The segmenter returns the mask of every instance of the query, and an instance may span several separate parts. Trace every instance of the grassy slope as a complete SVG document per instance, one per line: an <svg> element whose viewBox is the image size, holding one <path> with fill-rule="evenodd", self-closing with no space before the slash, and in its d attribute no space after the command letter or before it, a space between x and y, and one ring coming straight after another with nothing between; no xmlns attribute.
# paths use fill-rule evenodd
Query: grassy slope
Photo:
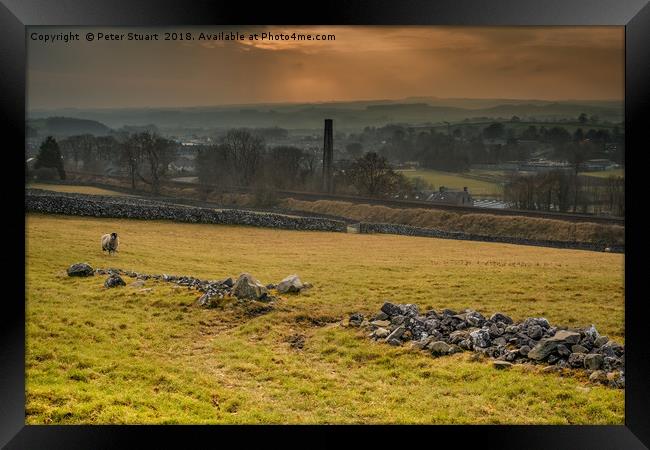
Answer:
<svg viewBox="0 0 650 450"><path fill-rule="evenodd" d="M448 172L425 169L418 169L416 170L407 170L401 171L404 175L410 178L419 177L432 184L435 189L438 189L441 185L453 190L461 190L467 186L472 195L495 195L503 193L500 184L467 177L452 172Z"/></svg>
<svg viewBox="0 0 650 450"><path fill-rule="evenodd" d="M471 362L467 353L436 359L416 351L372 342L359 329L346 329L336 324L316 327L311 319L331 320L354 312L375 313L385 299L438 308L475 308L487 315L499 309L519 320L528 316L544 316L554 323L579 326L594 322L600 331L623 342L623 255L398 236L281 231L255 228L31 215L27 216L27 423L314 423L623 423L624 391L587 384L583 378L563 377L520 365L509 371L496 371L486 362ZM132 287L103 290L104 277L73 279L65 276L65 267L76 261L153 273L187 274L214 279L248 270L267 284L294 272L316 285L310 293L284 298L273 313L253 318L237 307L207 310L193 306L197 294L165 283L146 282L154 291L145 294ZM121 252L112 258L100 253L99 235L115 230L121 233ZM303 350L292 350L286 339L296 333L307 336Z"/></svg>
<svg viewBox="0 0 650 450"><path fill-rule="evenodd" d="M523 216L504 216L481 213L477 214L461 214L443 210L415 208L402 209L377 205L357 204L346 202L325 200L305 201L290 198L282 200L280 204L287 209L322 214L328 214L360 221L401 224L422 227L435 228L448 231L459 231L481 235L524 238L542 240L593 242L605 241L611 244L624 244L625 231L624 226L581 222L576 223L567 221Z"/></svg>
<svg viewBox="0 0 650 450"><path fill-rule="evenodd" d="M613 176L616 177L624 177L624 169L610 169L608 170L600 171L586 172L582 172L581 175L589 176L593 177L602 178L608 178Z"/></svg>
<svg viewBox="0 0 650 450"><path fill-rule="evenodd" d="M40 189L58 192L69 193L78 193L96 195L102 195L123 196L127 195L120 192L99 188L91 186L75 185L47 184L48 183L31 183L26 186L26 188Z"/></svg>

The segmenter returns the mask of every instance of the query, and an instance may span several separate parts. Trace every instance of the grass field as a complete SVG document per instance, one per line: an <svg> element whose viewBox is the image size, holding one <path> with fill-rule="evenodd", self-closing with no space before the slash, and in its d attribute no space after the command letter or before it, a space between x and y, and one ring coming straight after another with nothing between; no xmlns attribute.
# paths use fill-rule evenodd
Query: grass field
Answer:
<svg viewBox="0 0 650 450"><path fill-rule="evenodd" d="M104 189L91 186L77 185L64 185L58 184L36 183L31 183L26 186L26 188L40 189L65 193L78 193L96 195L125 196L129 195L116 191Z"/></svg>
<svg viewBox="0 0 650 450"><path fill-rule="evenodd" d="M584 172L580 173L581 175L602 178L607 178L611 176L620 177L624 177L624 169L609 169L609 170L589 172Z"/></svg>
<svg viewBox="0 0 650 450"><path fill-rule="evenodd" d="M30 424L117 423L447 423L623 424L624 391L587 383L584 377L542 373L539 366L516 366L508 371L495 371L487 361L472 362L467 353L437 359L407 347L398 348L370 341L363 330L343 327L335 321L355 311L373 315L385 300L416 303L422 308L474 308L487 315L499 309L517 320L530 316L544 316L557 325L581 326L594 323L601 332L623 343L623 255L509 245L398 236L285 231L256 228L36 215L27 215L26 382L26 422ZM69 264L85 260L96 267L115 267L147 273L185 274L214 279L250 271L264 283L275 282L294 272L315 285L311 292L283 297L271 313L254 317L235 304L208 310L194 306L197 293L165 283L146 282L147 293L130 286L108 290L103 288L104 277L68 278L64 272ZM101 253L99 236L112 230L121 234L121 251L113 258ZM296 351L287 342L295 335L305 336L304 348Z"/></svg>
<svg viewBox="0 0 650 450"><path fill-rule="evenodd" d="M475 196L480 195L494 196L502 194L502 187L496 182L486 181L465 176L456 173L440 171L428 169L417 169L415 170L402 170L401 173L410 178L414 178L419 177L431 184L436 190L441 186L455 190L461 190L467 186L471 194Z"/></svg>

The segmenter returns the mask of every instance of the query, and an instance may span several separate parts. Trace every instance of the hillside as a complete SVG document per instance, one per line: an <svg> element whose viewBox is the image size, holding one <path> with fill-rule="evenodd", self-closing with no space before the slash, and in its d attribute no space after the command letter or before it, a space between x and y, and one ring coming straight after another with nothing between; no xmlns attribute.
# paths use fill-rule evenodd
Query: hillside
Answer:
<svg viewBox="0 0 650 450"><path fill-rule="evenodd" d="M32 119L27 120L27 126L36 131L39 137L43 137L51 135L57 137L63 137L67 136L89 134L97 136L102 136L110 134L112 130L102 123L95 120L91 120L82 118L64 117L46 117L48 118Z"/></svg>
<svg viewBox="0 0 650 450"><path fill-rule="evenodd" d="M219 128L246 127L280 127L288 129L321 129L323 118L334 118L337 129L350 130L371 126L381 126L391 123L403 123L418 124L448 121L460 121L473 118L499 118L510 119L514 114L521 118L532 117L536 119L574 119L584 112L589 116L596 115L602 120L620 122L623 117L623 102L553 102L534 100L487 100L418 98L413 99L299 104L260 104L205 107L156 108L35 110L28 113L31 118L42 118L54 115L95 120L114 128L130 125L140 126L153 124L161 128L170 127L196 127Z"/></svg>
<svg viewBox="0 0 650 450"><path fill-rule="evenodd" d="M272 230L259 228L154 222L38 215L30 214L26 220L26 423L31 424L309 423L536 424L623 424L625 391L588 383L584 378L542 372L540 366L519 366L506 371L495 370L487 361L472 361L466 353L436 358L408 347L395 347L370 340L364 330L344 328L339 321L353 312L373 315L386 299L426 308L473 308L487 316L498 310L518 321L528 317L546 317L550 322L577 327L592 324L611 338L623 343L624 326L623 255L398 236ZM185 274L213 280L249 271L265 283L276 282L294 272L315 286L305 293L283 296L267 314L226 302L221 308L207 309L196 306L197 292L155 280L113 289L104 289L104 277L69 278L65 271L70 264L85 260L95 268L117 267L147 273ZM98 236L113 229L121 234L120 252L111 258L101 253Z"/></svg>

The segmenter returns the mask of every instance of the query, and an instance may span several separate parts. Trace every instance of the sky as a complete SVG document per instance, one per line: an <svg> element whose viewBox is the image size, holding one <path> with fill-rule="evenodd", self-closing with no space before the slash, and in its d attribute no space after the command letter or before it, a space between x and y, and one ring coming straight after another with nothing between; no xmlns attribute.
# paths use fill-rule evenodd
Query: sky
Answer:
<svg viewBox="0 0 650 450"><path fill-rule="evenodd" d="M28 53L27 94L28 109L210 106L232 104L347 101L433 96L443 98L497 98L553 100L622 100L624 96L624 27L554 27L330 26L316 27L274 26L270 27L111 28L29 27L27 34ZM334 41L261 40L262 32L274 34L335 35ZM220 32L239 32L245 40L199 40L199 33L215 35ZM128 41L128 32L159 35L159 41ZM44 37L79 32L80 41L44 41ZM162 41L165 32L191 33L193 40ZM125 34L122 41L97 39L99 33ZM85 39L90 31L96 36L92 42ZM248 39L256 32L258 40Z"/></svg>

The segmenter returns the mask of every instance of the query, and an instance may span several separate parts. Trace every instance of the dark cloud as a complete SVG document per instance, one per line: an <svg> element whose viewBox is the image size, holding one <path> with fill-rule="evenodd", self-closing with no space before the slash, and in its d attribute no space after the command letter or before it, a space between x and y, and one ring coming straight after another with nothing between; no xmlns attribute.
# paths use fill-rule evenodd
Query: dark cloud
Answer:
<svg viewBox="0 0 650 450"><path fill-rule="evenodd" d="M167 31L216 33L220 31L305 33L336 34L335 42L241 42L223 41L137 42L121 41L42 44L28 40L28 104L30 108L65 107L182 106L266 102L324 101L416 96L548 99L622 99L624 86L624 29L620 27L345 27L274 27L246 27L171 29ZM56 33L74 30L70 28L47 29L38 27L29 31ZM134 31L130 29L84 29L75 29L83 37L87 31ZM137 29L138 32L162 32L166 29Z"/></svg>

